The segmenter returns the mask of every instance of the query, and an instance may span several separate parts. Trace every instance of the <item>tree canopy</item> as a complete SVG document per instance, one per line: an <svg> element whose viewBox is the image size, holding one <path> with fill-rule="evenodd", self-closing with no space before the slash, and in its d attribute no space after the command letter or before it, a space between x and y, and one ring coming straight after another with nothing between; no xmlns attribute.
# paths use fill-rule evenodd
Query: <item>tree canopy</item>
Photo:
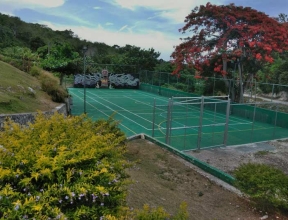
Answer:
<svg viewBox="0 0 288 220"><path fill-rule="evenodd" d="M262 64L274 62L272 55L274 51L280 53L288 49L288 29L284 24L265 14L249 7L235 6L234 4L224 5L213 5L207 2L206 6L195 7L185 20L186 24L179 31L184 34L189 31L193 36L184 38L182 43L176 47L172 55L176 68L173 73L178 74L183 67L187 65L195 69L200 77L207 70L221 75L226 81L227 88L230 85L228 79L236 78L238 82L235 88L239 90L231 91L231 97L235 100L242 101L244 91L246 82L252 79ZM235 77L232 71L238 69L238 75Z"/></svg>
<svg viewBox="0 0 288 220"><path fill-rule="evenodd" d="M131 73L141 69L147 69L152 70L159 62L160 53L154 50L153 48L145 49L133 45L117 46L119 45L109 46L102 42L92 42L80 39L72 30L54 31L50 28L44 25L23 22L20 18L2 14L0 12L0 36L1 40L0 45L0 52L2 53L6 48L21 47L29 48L35 54L39 55L40 59L43 60L42 65L45 69L65 73L74 73L65 67L74 60L77 52L81 58L84 55L82 50L84 46L88 47L88 51L86 53L87 59L89 56L89 61L92 61L98 64L115 64L113 71L120 72Z"/></svg>

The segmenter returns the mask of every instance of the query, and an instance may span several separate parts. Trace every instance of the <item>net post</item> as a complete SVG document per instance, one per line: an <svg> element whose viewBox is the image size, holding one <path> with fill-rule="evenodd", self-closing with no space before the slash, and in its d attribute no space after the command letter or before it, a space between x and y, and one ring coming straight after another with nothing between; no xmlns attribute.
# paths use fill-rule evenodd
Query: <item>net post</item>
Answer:
<svg viewBox="0 0 288 220"><path fill-rule="evenodd" d="M202 95L201 100L200 114L199 121L198 136L197 148L199 151L201 147L202 131L203 115L204 107L204 95L203 97Z"/></svg>
<svg viewBox="0 0 288 220"><path fill-rule="evenodd" d="M171 136L172 124L173 118L172 120L173 111L174 99L173 95L170 101L170 116L169 131L169 143L170 145Z"/></svg>
<svg viewBox="0 0 288 220"><path fill-rule="evenodd" d="M169 146L170 142L170 131L171 123L170 125L171 121L171 98L170 98L168 103L167 110L167 116L166 131L166 144L168 144Z"/></svg>
<svg viewBox="0 0 288 220"><path fill-rule="evenodd" d="M156 100L154 97L153 110L152 118L153 116L152 121L152 137L154 137L155 133L155 114L156 104Z"/></svg>
<svg viewBox="0 0 288 220"><path fill-rule="evenodd" d="M227 105L226 110L226 117L225 126L224 137L223 144L226 148L227 145L228 133L229 122L231 102L230 98L228 97Z"/></svg>
<svg viewBox="0 0 288 220"><path fill-rule="evenodd" d="M186 149L186 142L187 132L187 128L188 114L188 105L186 105L186 109L185 120L184 128L185 126L184 140L184 149ZM187 102L187 99L186 100Z"/></svg>
<svg viewBox="0 0 288 220"><path fill-rule="evenodd" d="M276 130L275 132L276 129L278 117L279 105L278 101L276 104L277 106L276 105L275 119L274 125L273 136L273 140L275 138L275 134Z"/></svg>

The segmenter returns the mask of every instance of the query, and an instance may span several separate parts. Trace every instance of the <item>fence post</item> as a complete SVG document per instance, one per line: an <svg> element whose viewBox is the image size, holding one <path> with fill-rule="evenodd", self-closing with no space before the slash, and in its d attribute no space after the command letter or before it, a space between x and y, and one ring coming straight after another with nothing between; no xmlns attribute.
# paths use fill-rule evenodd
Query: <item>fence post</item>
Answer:
<svg viewBox="0 0 288 220"><path fill-rule="evenodd" d="M154 130L155 132L155 114L156 104L156 100L154 97L153 110L153 114L152 118L153 116L152 121L152 136L153 138L155 134Z"/></svg>
<svg viewBox="0 0 288 220"><path fill-rule="evenodd" d="M271 101L271 103L273 98L274 92L274 85L275 85L274 83L272 89Z"/></svg>
<svg viewBox="0 0 288 220"><path fill-rule="evenodd" d="M217 104L215 101L214 106L215 104L214 109L214 113L213 124L213 128L212 141L213 146L214 144L214 138L215 128L216 118L217 108Z"/></svg>
<svg viewBox="0 0 288 220"><path fill-rule="evenodd" d="M167 108L167 116L166 131L166 144L168 144L169 146L170 142L170 138L171 132L170 134L171 129L170 131L171 125L171 102L172 104L171 99L170 97Z"/></svg>
<svg viewBox="0 0 288 220"><path fill-rule="evenodd" d="M198 136L197 148L199 151L201 147L202 131L203 115L204 107L204 96L202 96L201 99L200 115L199 121Z"/></svg>
<svg viewBox="0 0 288 220"><path fill-rule="evenodd" d="M256 112L256 99L254 105L253 119L252 126L252 130L251 135L250 142L253 142L254 131L254 127Z"/></svg>
<svg viewBox="0 0 288 220"><path fill-rule="evenodd" d="M229 80L229 89L228 94L230 97L231 87L231 81L233 80ZM232 98L233 98L233 97L232 96Z"/></svg>
<svg viewBox="0 0 288 220"><path fill-rule="evenodd" d="M228 133L229 122L230 112L230 106L231 102L229 96L228 99L226 109L226 117L225 126L224 137L223 144L226 148L227 145Z"/></svg>
<svg viewBox="0 0 288 220"><path fill-rule="evenodd" d="M278 115L279 108L279 104L277 101L276 106L277 104L275 115L274 129L273 132L273 139L275 139L275 132L277 124L277 121L278 117L277 119Z"/></svg>
<svg viewBox="0 0 288 220"><path fill-rule="evenodd" d="M214 73L213 82L213 97L214 95L215 91L214 93L215 87L215 75Z"/></svg>
<svg viewBox="0 0 288 220"><path fill-rule="evenodd" d="M255 79L255 94L254 101L256 104L256 100L257 88L257 83Z"/></svg>

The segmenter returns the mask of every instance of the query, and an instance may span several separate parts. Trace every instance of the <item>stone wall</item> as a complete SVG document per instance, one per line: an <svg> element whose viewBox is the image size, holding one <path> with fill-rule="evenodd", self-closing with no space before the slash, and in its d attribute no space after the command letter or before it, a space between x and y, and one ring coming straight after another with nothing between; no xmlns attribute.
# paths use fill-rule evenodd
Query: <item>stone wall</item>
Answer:
<svg viewBox="0 0 288 220"><path fill-rule="evenodd" d="M34 122L36 114L38 113L34 112L31 112L33 113L28 113L10 114L0 114L0 129L2 128L7 117L11 118L13 121L17 123L22 125L26 125L30 122ZM66 107L70 105L66 103L60 105L51 111L44 112L45 115L50 115L54 113L55 112L57 112L61 114L68 115L69 113L69 109L71 109Z"/></svg>

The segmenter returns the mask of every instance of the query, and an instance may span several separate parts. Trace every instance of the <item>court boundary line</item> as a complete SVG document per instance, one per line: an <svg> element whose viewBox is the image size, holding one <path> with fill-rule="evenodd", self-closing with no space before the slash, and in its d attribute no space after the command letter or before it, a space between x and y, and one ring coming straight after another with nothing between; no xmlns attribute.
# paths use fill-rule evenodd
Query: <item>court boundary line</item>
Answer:
<svg viewBox="0 0 288 220"><path fill-rule="evenodd" d="M88 103L86 99L86 103L87 103L98 111L107 116L108 117L112 116L110 114L110 116L107 114L103 112L90 103L89 102ZM124 127L128 130L135 134L137 134L137 133L129 128L122 124L121 123L121 122L118 124ZM83 100L84 102L84 99L83 99L74 93L75 96L79 98L81 99L79 100Z"/></svg>
<svg viewBox="0 0 288 220"><path fill-rule="evenodd" d="M231 131L229 128L228 134L230 133L234 134L235 132L244 131L252 131L252 128L244 129L238 129L234 127L235 125L244 124L252 124L254 123L250 121L252 120L247 120L240 117L230 115L230 119L229 121L233 122L233 121L237 123L235 124L229 124ZM158 98L157 94L155 94L147 95L148 92L144 91L137 91L133 91L141 96L139 98L143 97L144 98L148 97L153 98L162 102L163 101L167 102L169 98L168 97ZM275 129L275 126L271 126L267 127L268 126L265 126L269 124L263 123L264 126L259 126L255 125L259 128L254 128L254 131L269 130ZM206 112L205 114L215 117L215 113L218 119L225 118L223 113L219 113L208 109L209 113ZM134 99L135 100L132 96L123 95L126 93L122 91L120 96L128 98L132 100ZM87 103L91 106L100 112L107 116L109 116L107 114L102 111L98 109L90 103ZM219 132L210 132L202 133L205 135L221 133L223 133L223 131ZM151 107L148 103L142 102L138 100L136 100L138 102ZM120 123L120 125L126 128L132 132L132 133L136 133L135 132L131 130L124 125ZM128 109L122 108L124 112L127 112L132 113ZM193 108L194 112L200 112L198 108ZM196 134L189 134L185 136L194 136L198 134ZM93 98L89 97L102 105L104 105L102 103L97 101ZM176 136L171 136L174 137L180 137L184 135L174 135ZM144 126L139 126L141 127L145 127L143 128L147 130L151 130L153 129L148 129ZM280 129L282 130L283 128L277 126L276 129ZM110 108L110 110L111 110L118 113L119 112L115 110ZM128 118L124 116L120 113L118 114L122 116L125 118ZM120 107L118 105L113 103L113 105ZM205 125L208 126L213 126L213 124L209 124L211 125ZM133 114L139 117L139 114ZM166 138L161 136L162 137L155 137L158 138ZM272 132L269 136L273 136ZM144 114L152 114L150 113L143 113ZM240 123L241 121L247 123ZM283 133L282 131L279 136L282 136L281 133ZM83 97L79 99L83 100ZM137 122L136 125L140 125ZM261 121L259 124L262 125ZM209 121L211 120L207 119L205 119ZM163 109L160 109L164 112ZM80 94L84 94L82 93L80 92ZM100 96L95 95L98 97ZM107 106L104 107L108 108ZM160 116L163 117L163 115ZM213 122L212 119L211 122ZM133 123L135 123L134 120ZM254 137L256 137L255 134ZM165 129L167 128L162 128Z"/></svg>
<svg viewBox="0 0 288 220"><path fill-rule="evenodd" d="M87 97L92 99L101 105L104 106L109 109L125 118L141 127L145 129L146 130L153 130L151 129L150 129L136 122L122 114L117 112L117 111L104 104L103 102L100 102L94 99L93 95L94 96L97 97L110 103L112 102L110 102L102 98L97 95L92 94L93 96L91 97ZM126 110L126 109L119 106L118 107L122 108L125 111L131 113L130 111ZM131 114L135 115L140 118L145 119L141 117L134 113ZM152 122L146 119L144 120L147 121L151 123L152 125ZM116 104L111 103L114 105L117 106ZM91 92L87 92L89 93L91 94Z"/></svg>
<svg viewBox="0 0 288 220"><path fill-rule="evenodd" d="M273 129L273 127L268 128L266 127L262 127L254 129L255 130L253 131L258 130ZM224 132L216 132L212 133L211 132L207 133L203 133L207 135L210 134L217 134L221 133L220 134ZM169 136L172 137L179 137L186 136L184 135L180 134L180 135ZM199 134L197 133L193 134L186 134L187 137L188 136L194 136ZM239 132L239 130L233 130L232 131L228 131L228 133L232 132L231 133ZM252 129L242 129L244 130L240 130L241 131L249 131ZM162 138L164 137L159 137L161 138ZM157 138L158 138L158 137L154 137ZM229 136L228 137L229 139Z"/></svg>

